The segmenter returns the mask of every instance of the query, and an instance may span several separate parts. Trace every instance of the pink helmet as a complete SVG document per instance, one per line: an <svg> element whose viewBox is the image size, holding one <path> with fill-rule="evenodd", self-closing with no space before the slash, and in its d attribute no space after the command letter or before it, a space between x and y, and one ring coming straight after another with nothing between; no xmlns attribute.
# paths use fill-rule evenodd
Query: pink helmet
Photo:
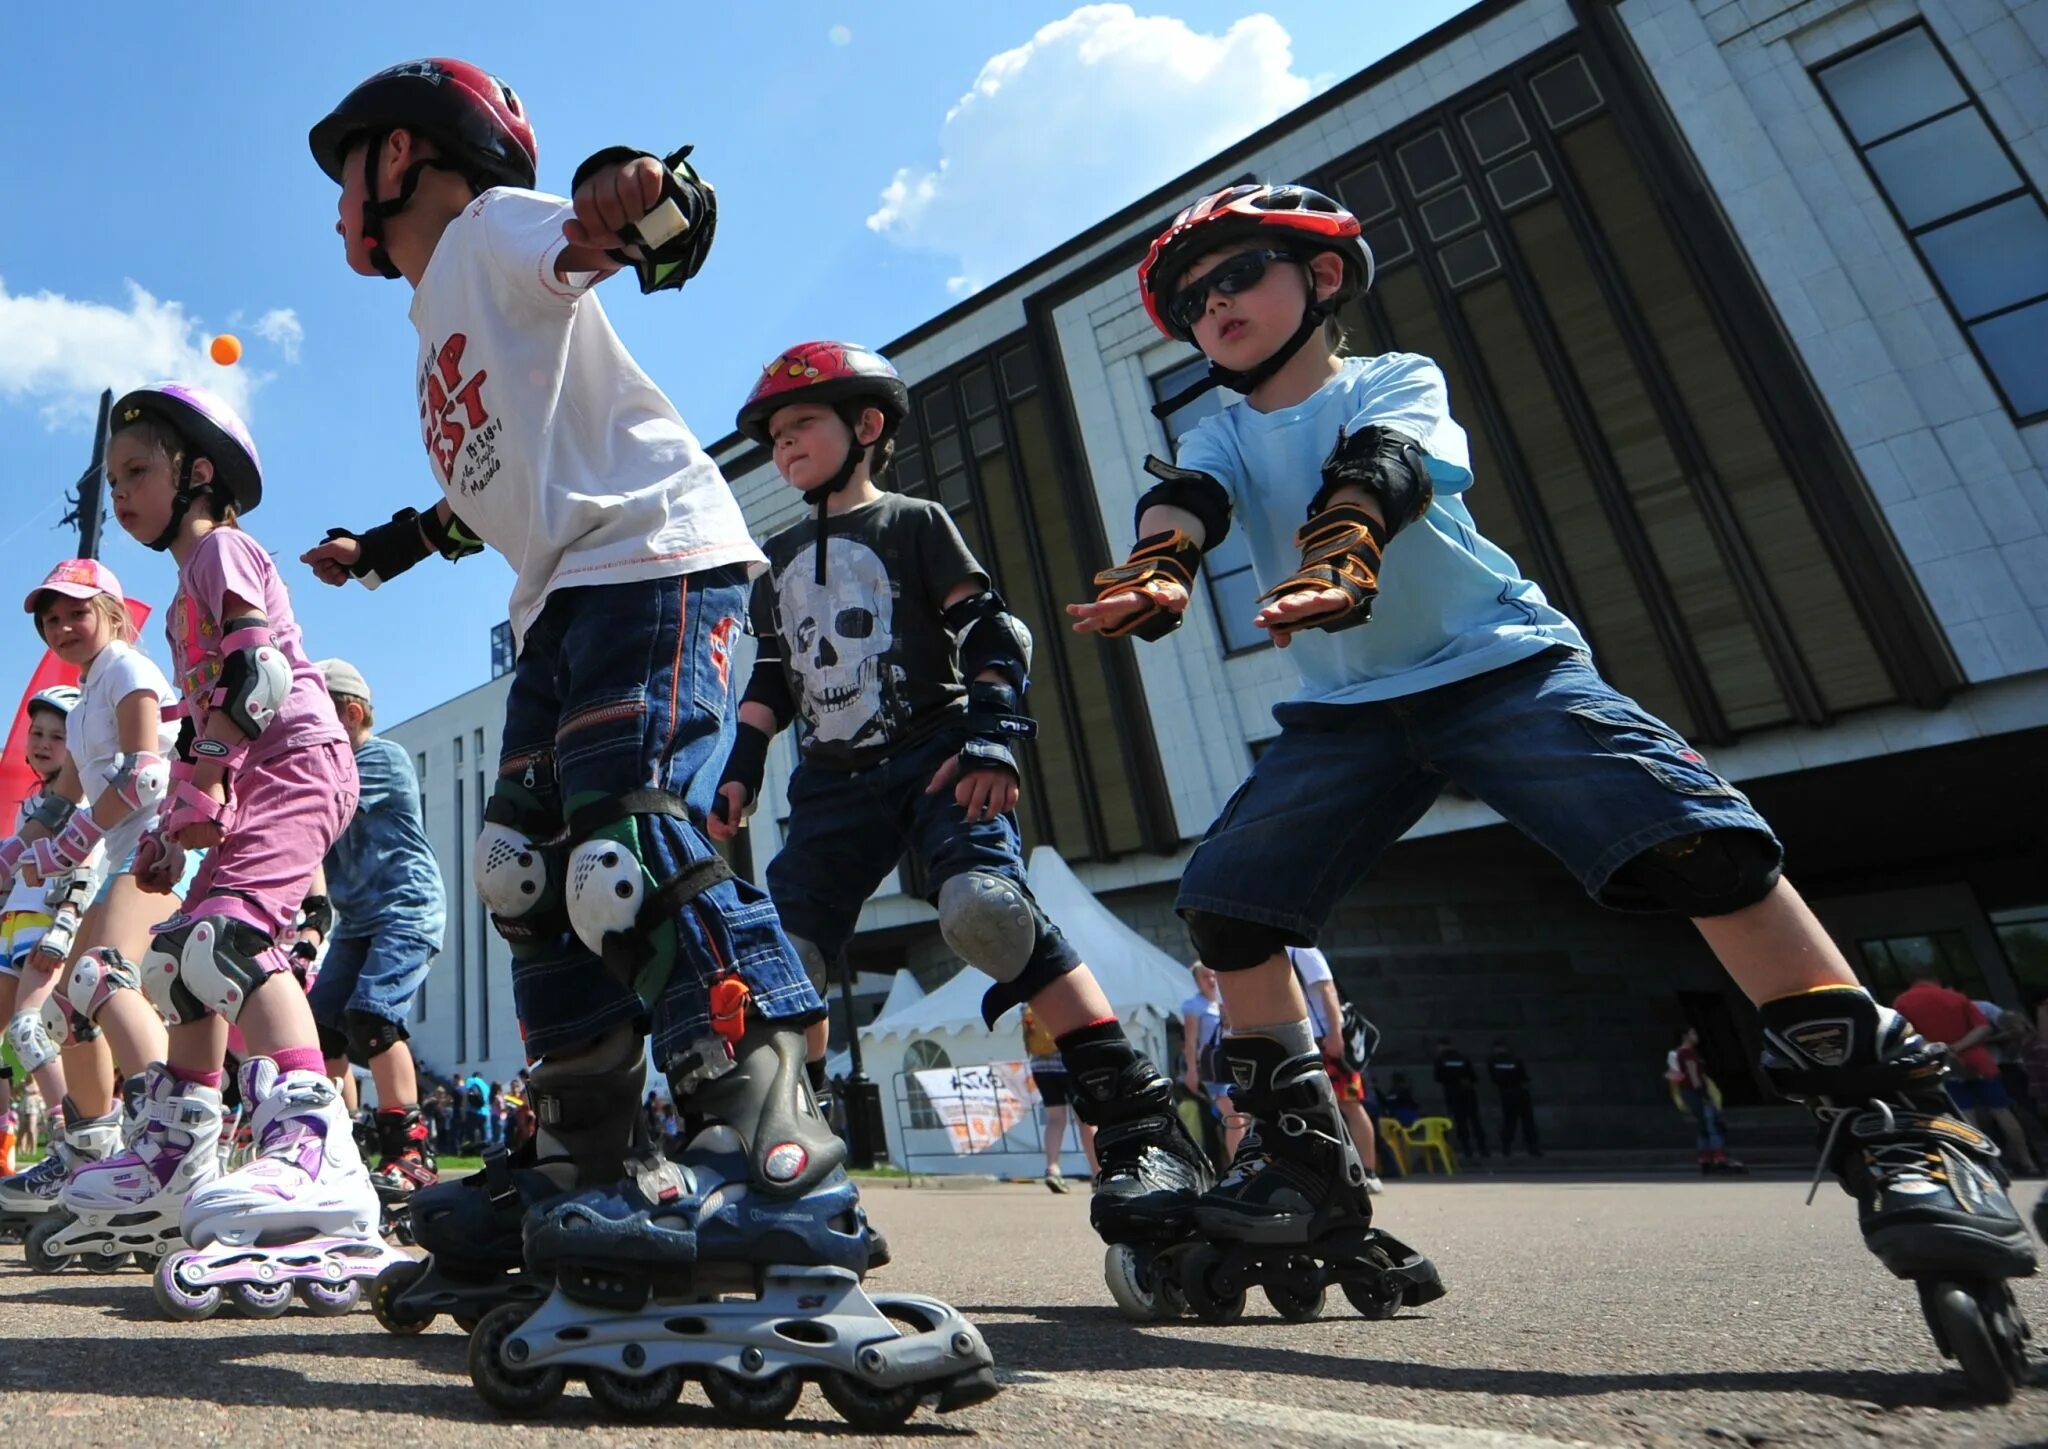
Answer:
<svg viewBox="0 0 2048 1449"><path fill-rule="evenodd" d="M216 483L241 513L253 510L261 500L262 482L260 459L246 425L230 405L205 388L186 383L164 382L129 392L116 403L111 416L114 433L145 415L154 415L171 426L190 444L190 457L205 457L212 462Z"/></svg>

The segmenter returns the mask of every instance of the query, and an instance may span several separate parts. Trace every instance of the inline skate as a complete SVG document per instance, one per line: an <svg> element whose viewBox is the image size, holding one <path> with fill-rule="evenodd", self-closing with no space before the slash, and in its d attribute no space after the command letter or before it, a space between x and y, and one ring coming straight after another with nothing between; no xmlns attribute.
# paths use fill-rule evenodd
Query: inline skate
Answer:
<svg viewBox="0 0 2048 1449"><path fill-rule="evenodd" d="M438 1183L437 1161L431 1138L420 1108L416 1106L377 1110L372 1119L373 1144L379 1160L370 1175L380 1203L383 1231L404 1246L414 1244L410 1206L415 1193Z"/></svg>
<svg viewBox="0 0 2048 1449"><path fill-rule="evenodd" d="M62 1104L63 1125L52 1132L50 1151L43 1160L0 1182L0 1232L21 1238L29 1265L42 1273L57 1271L69 1263L69 1255L53 1259L33 1255L27 1245L47 1223L66 1219L59 1198L67 1179L81 1167L118 1152L123 1144L123 1119L119 1109L100 1118L82 1119L74 1102L67 1096ZM112 1271L126 1263L125 1252L104 1256L96 1253L85 1256L83 1266L92 1271Z"/></svg>
<svg viewBox="0 0 2048 1449"><path fill-rule="evenodd" d="M1879 1005L1857 986L1809 991L1763 1004L1766 1071L1779 1092L1808 1106L1825 1130L1814 1185L1830 1170L1857 1204L1865 1244L1895 1276L1914 1282L1928 1329L1943 1356L1957 1361L1976 1395L2003 1403L2034 1374L2028 1346L2032 1334L2007 1282L2036 1272L2036 1251L2006 1190L2010 1183L1994 1143L1955 1116L1940 1083L1952 1068L1948 1049L1919 1035L1900 1014Z"/></svg>
<svg viewBox="0 0 2048 1449"><path fill-rule="evenodd" d="M359 1299L362 1284L404 1257L378 1236L378 1204L332 1081L313 1071L280 1072L272 1059L252 1056L238 1070L241 1098L251 1105L256 1155L249 1164L193 1190L182 1215L183 1238L191 1247L170 1252L158 1264L153 1285L160 1308L175 1321L199 1321L213 1316L227 1296L249 1317L273 1317L287 1310L295 1291L310 1310L323 1316L348 1312Z"/></svg>
<svg viewBox="0 0 2048 1449"><path fill-rule="evenodd" d="M614 1187L577 1192L532 1215L525 1235L528 1273L553 1285L545 1303L503 1305L486 1316L470 1339L470 1373L482 1397L502 1414L527 1417L545 1411L574 1374L606 1411L623 1418L652 1418L674 1401L687 1377L700 1383L715 1409L738 1423L770 1426L788 1415L809 1379L849 1424L874 1433L902 1425L928 1399L942 1412L981 1402L997 1392L991 1357L978 1331L953 1309L931 1298L892 1294L869 1298L859 1283L870 1253L855 1188L842 1169L844 1146L818 1115L805 1083L801 1031L758 1022L733 1046L713 1037L670 1066L671 1089L693 1127L680 1161L639 1157Z"/></svg>
<svg viewBox="0 0 2048 1449"><path fill-rule="evenodd" d="M1259 1286L1282 1319L1304 1323L1322 1314L1328 1287L1336 1286L1363 1317L1380 1320L1440 1298L1446 1292L1433 1263L1371 1223L1371 1204L1362 1163L1349 1135L1318 1052L1296 1052L1272 1037L1248 1034L1226 1037L1223 1051L1233 1079L1232 1101L1253 1120L1223 1178L1193 1207L1197 1237L1169 1248L1157 1258L1157 1271L1200 1319L1227 1323L1241 1316L1249 1287Z"/></svg>

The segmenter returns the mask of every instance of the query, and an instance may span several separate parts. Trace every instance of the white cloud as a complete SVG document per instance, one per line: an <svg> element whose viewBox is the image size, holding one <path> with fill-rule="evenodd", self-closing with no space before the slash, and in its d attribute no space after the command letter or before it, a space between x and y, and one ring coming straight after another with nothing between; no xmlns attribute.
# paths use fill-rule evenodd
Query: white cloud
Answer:
<svg viewBox="0 0 2048 1449"><path fill-rule="evenodd" d="M294 309L280 308L267 311L253 323L253 332L280 350L287 364L298 364L304 329Z"/></svg>
<svg viewBox="0 0 2048 1449"><path fill-rule="evenodd" d="M213 333L175 301L161 300L136 283L127 282L127 306L76 299L52 292L11 295L0 278L0 400L36 405L47 428L91 426L102 388L117 393L148 382L181 378L206 385L247 415L251 396L270 376L245 366L217 367L206 354ZM283 309L269 313L255 325L260 334L276 342L293 361L302 331L294 314Z"/></svg>
<svg viewBox="0 0 2048 1449"><path fill-rule="evenodd" d="M905 246L959 257L963 266L946 284L956 296L973 291L1305 101L1320 84L1294 72L1290 36L1275 18L1259 13L1240 19L1221 35L1203 34L1171 16L1143 16L1121 3L1086 5L1037 31L1027 43L988 59L971 88L943 119L937 163L897 169L867 227Z"/></svg>

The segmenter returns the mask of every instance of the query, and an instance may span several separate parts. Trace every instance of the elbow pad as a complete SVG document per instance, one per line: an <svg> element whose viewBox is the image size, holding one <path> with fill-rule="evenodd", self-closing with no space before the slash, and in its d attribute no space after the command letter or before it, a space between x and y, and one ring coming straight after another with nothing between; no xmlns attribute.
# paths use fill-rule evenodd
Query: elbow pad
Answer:
<svg viewBox="0 0 2048 1449"><path fill-rule="evenodd" d="M1353 434L1339 428L1337 440L1321 468L1321 485L1308 507L1308 519L1313 520L1324 511L1331 497L1341 488L1356 487L1373 499L1384 522L1384 537L1379 540L1381 547L1427 510L1434 497L1426 456L1417 444L1401 433L1370 425Z"/></svg>
<svg viewBox="0 0 2048 1449"><path fill-rule="evenodd" d="M281 650L274 645L267 622L250 617L223 621L222 667L210 701L213 708L224 711L231 722L251 741L271 726L288 697L292 681L291 667ZM193 747L197 754L224 754L232 751L206 749L208 741L198 740Z"/></svg>
<svg viewBox="0 0 2048 1449"><path fill-rule="evenodd" d="M942 614L942 624L958 638L959 668L970 689L985 670L996 669L1020 697L1028 687L1034 642L1028 627L1008 610L1000 594L989 588L965 598Z"/></svg>
<svg viewBox="0 0 2048 1449"><path fill-rule="evenodd" d="M1143 466L1145 472L1159 481L1139 498L1134 515L1134 533L1142 533L1142 518L1148 509L1156 505L1176 507L1193 515L1202 525L1205 534L1200 550L1204 553L1214 550L1228 535L1232 524L1233 506L1228 492L1216 478L1198 470L1180 468L1155 456L1147 456Z"/></svg>

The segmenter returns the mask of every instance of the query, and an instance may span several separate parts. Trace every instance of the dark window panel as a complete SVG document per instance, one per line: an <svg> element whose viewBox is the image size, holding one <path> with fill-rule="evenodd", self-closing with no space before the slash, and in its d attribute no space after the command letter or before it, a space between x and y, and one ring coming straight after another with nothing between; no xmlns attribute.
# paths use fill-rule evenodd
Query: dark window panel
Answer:
<svg viewBox="0 0 2048 1449"><path fill-rule="evenodd" d="M2022 186L2022 181L1980 113L1973 107L1957 111L1869 149L1865 156L1908 228L1917 228Z"/></svg>
<svg viewBox="0 0 2048 1449"><path fill-rule="evenodd" d="M1461 186L1420 205L1420 212L1426 232L1433 241L1442 242L1476 225L1479 219L1478 208L1469 187Z"/></svg>
<svg viewBox="0 0 2048 1449"><path fill-rule="evenodd" d="M1233 572L1212 576L1210 583L1210 599L1217 612L1217 625L1228 652L1235 655L1271 646L1270 635L1251 621L1260 608L1259 597L1261 590L1249 565ZM1233 534L1226 547L1238 537Z"/></svg>
<svg viewBox="0 0 2048 1449"><path fill-rule="evenodd" d="M1394 209L1395 200L1382 163L1375 161L1342 177L1336 184L1338 198L1363 222L1375 221Z"/></svg>
<svg viewBox="0 0 2048 1449"><path fill-rule="evenodd" d="M1970 331L2015 413L2022 418L2048 412L2048 300L1974 325Z"/></svg>
<svg viewBox="0 0 2048 1449"><path fill-rule="evenodd" d="M1816 74L1856 141L1867 144L1969 99L1926 30L1916 26L1850 58L1825 67Z"/></svg>
<svg viewBox="0 0 2048 1449"><path fill-rule="evenodd" d="M1602 97L1583 59L1575 55L1563 62L1539 73L1530 80L1531 88L1549 126L1556 130L1598 109L1602 103Z"/></svg>
<svg viewBox="0 0 2048 1449"><path fill-rule="evenodd" d="M898 447L891 472L897 491L908 494L917 494L925 491L929 479L923 454L915 449L905 449Z"/></svg>
<svg viewBox="0 0 2048 1449"><path fill-rule="evenodd" d="M1014 349L1002 355L1000 366L1005 392L1010 399L1018 399L1036 390L1039 378L1036 360L1029 346Z"/></svg>
<svg viewBox="0 0 2048 1449"><path fill-rule="evenodd" d="M971 419L983 417L994 410L996 403L996 394L993 376L989 367L978 367L961 376L960 382L961 394L967 416Z"/></svg>
<svg viewBox="0 0 2048 1449"><path fill-rule="evenodd" d="M1830 710L1845 711L1891 700L1895 693L1880 656L1820 536L1815 522L1728 350L1612 119L1605 118L1572 133L1563 143L1572 171L1617 262L1740 528L1821 698Z"/></svg>
<svg viewBox="0 0 2048 1449"><path fill-rule="evenodd" d="M997 418L991 416L978 419L970 425L970 440L974 453L978 458L1003 448L1002 426Z"/></svg>
<svg viewBox="0 0 2048 1449"><path fill-rule="evenodd" d="M931 459L934 470L942 476L961 469L964 457L961 440L957 434L950 432L937 438L931 449Z"/></svg>
<svg viewBox="0 0 2048 1449"><path fill-rule="evenodd" d="M1976 318L2048 294L2048 214L2032 195L2024 195L1922 233L1916 238L1931 269L1946 290L1955 308L1964 318Z"/></svg>
<svg viewBox="0 0 2048 1449"><path fill-rule="evenodd" d="M1426 195L1454 181L1460 173L1458 163L1448 138L1442 130L1433 130L1399 148L1397 154L1410 191L1417 196Z"/></svg>
<svg viewBox="0 0 2048 1449"><path fill-rule="evenodd" d="M1504 211L1510 211L1550 193L1552 181L1542 156L1532 151L1494 168L1488 173L1487 180L1497 205Z"/></svg>
<svg viewBox="0 0 2048 1449"><path fill-rule="evenodd" d="M1498 271L1501 264L1496 246L1490 235L1484 231L1462 238L1440 249L1438 257L1447 281L1455 288L1471 285Z"/></svg>
<svg viewBox="0 0 2048 1449"><path fill-rule="evenodd" d="M937 484L939 500L950 510L956 512L971 509L973 505L972 485L966 472L962 469L940 475Z"/></svg>
<svg viewBox="0 0 2048 1449"><path fill-rule="evenodd" d="M1413 254L1414 248L1406 222L1399 217L1393 217L1364 230L1363 236L1378 269L1384 270L1408 259Z"/></svg>
<svg viewBox="0 0 2048 1449"><path fill-rule="evenodd" d="M927 431L934 437L951 432L957 427L957 417L950 389L942 385L930 391L922 400L922 409Z"/></svg>
<svg viewBox="0 0 2048 1449"><path fill-rule="evenodd" d="M1464 130L1474 153L1481 163L1490 163L1527 143L1529 134L1512 94L1504 93L1466 112L1462 119Z"/></svg>

